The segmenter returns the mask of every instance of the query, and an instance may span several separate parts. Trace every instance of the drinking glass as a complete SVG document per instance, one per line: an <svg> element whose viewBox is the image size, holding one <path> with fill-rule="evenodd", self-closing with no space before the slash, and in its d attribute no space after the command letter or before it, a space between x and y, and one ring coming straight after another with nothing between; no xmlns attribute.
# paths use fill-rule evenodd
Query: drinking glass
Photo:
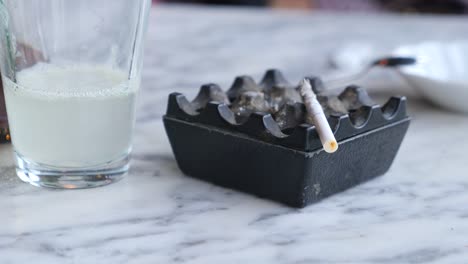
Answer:
<svg viewBox="0 0 468 264"><path fill-rule="evenodd" d="M0 0L0 61L9 126L17 164L16 173L22 180L37 186L72 189L102 186L121 179L128 172L135 115L135 102L141 79L143 44L152 0Z"/></svg>

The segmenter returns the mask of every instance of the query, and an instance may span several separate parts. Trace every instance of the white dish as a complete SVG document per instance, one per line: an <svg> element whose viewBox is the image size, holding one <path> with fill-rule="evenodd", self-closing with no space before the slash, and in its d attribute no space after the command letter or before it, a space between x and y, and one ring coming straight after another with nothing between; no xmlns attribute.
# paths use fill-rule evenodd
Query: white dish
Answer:
<svg viewBox="0 0 468 264"><path fill-rule="evenodd" d="M395 51L393 55L402 56L416 57L418 64L402 67L398 70L405 79L413 86L414 86L423 97L437 105L450 110L466 113L468 113L468 41L461 41L452 43L432 42L428 42L415 45L402 46Z"/></svg>
<svg viewBox="0 0 468 264"><path fill-rule="evenodd" d="M404 66L397 69L400 74L420 94L426 99L443 108L458 112L468 113L468 40L463 41L450 42L425 42L418 44L402 46L390 53L395 56L413 57L417 59L416 65ZM379 49L379 47L364 43L349 43L335 52L332 56L331 61L338 68L339 72L352 76L354 74L360 72L367 67L376 59L386 57L390 54Z"/></svg>

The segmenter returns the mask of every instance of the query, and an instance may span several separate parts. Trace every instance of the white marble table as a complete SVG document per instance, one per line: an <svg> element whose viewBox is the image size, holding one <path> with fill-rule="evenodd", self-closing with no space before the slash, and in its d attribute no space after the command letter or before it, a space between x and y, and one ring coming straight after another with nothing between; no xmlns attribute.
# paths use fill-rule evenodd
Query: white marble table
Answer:
<svg viewBox="0 0 468 264"><path fill-rule="evenodd" d="M443 17L382 16L378 17L357 15L343 16L328 14L286 13L258 10L196 8L192 7L158 7L152 15L135 141L135 153L131 173L125 180L105 188L75 191L62 191L39 189L23 183L15 176L11 145L0 145L0 264L27 263L43 264L66 263L266 263L466 263L468 259L468 136L468 117L454 114L437 109L417 97L394 76L377 71L368 81L375 87L374 93L382 97L397 92L410 96L410 112L414 119L406 138L390 171L382 177L303 209L297 210L230 190L221 188L183 176L177 167L161 122L168 93L177 90L193 96L202 82L217 81L225 87L230 84L235 74L247 73L259 77L267 67L282 68L294 82L306 74L327 72L327 56L342 44L351 41L367 41L389 49L398 44L429 39L450 39L468 34L467 19Z"/></svg>

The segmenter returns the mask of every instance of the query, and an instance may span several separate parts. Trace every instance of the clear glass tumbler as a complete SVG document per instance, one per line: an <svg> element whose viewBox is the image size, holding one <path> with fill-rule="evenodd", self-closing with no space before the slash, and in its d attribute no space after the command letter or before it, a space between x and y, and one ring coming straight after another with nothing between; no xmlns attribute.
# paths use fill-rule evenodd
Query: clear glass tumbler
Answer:
<svg viewBox="0 0 468 264"><path fill-rule="evenodd" d="M141 75L143 46L151 0L0 0L0 61L9 126L17 163L17 174L23 180L37 186L72 189L95 187L108 184L122 178L128 172L135 115L135 102L140 83Z"/></svg>

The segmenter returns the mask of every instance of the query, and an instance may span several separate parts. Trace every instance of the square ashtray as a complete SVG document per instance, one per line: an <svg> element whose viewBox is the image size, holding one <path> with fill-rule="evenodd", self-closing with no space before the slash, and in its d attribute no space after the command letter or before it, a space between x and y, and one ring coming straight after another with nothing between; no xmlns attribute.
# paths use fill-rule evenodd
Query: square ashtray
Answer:
<svg viewBox="0 0 468 264"><path fill-rule="evenodd" d="M385 173L391 165L409 126L410 119L406 112L406 99L402 97L392 97L383 105L375 104L363 88L352 85L338 92L326 90L319 78L307 77L322 106L339 145L338 151L332 154L325 152L314 125L310 124L296 85L291 85L278 70L269 70L258 85L250 76L241 76L236 78L231 88L226 93L216 84L203 85L197 97L191 102L180 93L172 93L169 97L167 112L164 118L165 128L179 167L187 175L219 185L283 203L293 207L303 207L367 181Z"/></svg>

